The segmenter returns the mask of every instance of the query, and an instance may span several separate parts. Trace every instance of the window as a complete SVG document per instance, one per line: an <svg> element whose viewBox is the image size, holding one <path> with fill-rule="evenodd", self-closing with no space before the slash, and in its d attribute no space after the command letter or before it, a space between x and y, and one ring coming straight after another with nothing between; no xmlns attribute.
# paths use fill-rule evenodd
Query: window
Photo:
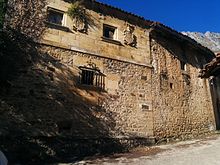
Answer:
<svg viewBox="0 0 220 165"><path fill-rule="evenodd" d="M170 89L173 89L173 83L170 83Z"/></svg>
<svg viewBox="0 0 220 165"><path fill-rule="evenodd" d="M145 100L144 102L140 101L139 108L140 106L140 110L144 112L144 111L148 112L146 111L151 111L152 109L152 102L151 101L147 101ZM146 101L146 102L145 103L145 101Z"/></svg>
<svg viewBox="0 0 220 165"><path fill-rule="evenodd" d="M141 80L145 80L146 81L147 80L147 76L141 76Z"/></svg>
<svg viewBox="0 0 220 165"><path fill-rule="evenodd" d="M94 83L94 71L82 69L82 74L81 83L84 84L89 85L93 85Z"/></svg>
<svg viewBox="0 0 220 165"><path fill-rule="evenodd" d="M48 8L47 21L54 24L61 25L62 27L63 23L63 17L64 13L63 12L56 9L50 8Z"/></svg>
<svg viewBox="0 0 220 165"><path fill-rule="evenodd" d="M150 109L150 107L148 105L144 104L142 106L142 110L145 111Z"/></svg>
<svg viewBox="0 0 220 165"><path fill-rule="evenodd" d="M105 76L104 74L100 72L100 70L87 67L81 66L79 67L81 71L80 79L80 83L84 85L87 85L97 87L103 89L105 88Z"/></svg>
<svg viewBox="0 0 220 165"><path fill-rule="evenodd" d="M152 106L151 103L144 103L140 104L140 107L142 111L151 111L152 110Z"/></svg>
<svg viewBox="0 0 220 165"><path fill-rule="evenodd" d="M186 71L186 63L182 61L180 61L181 69L181 70Z"/></svg>
<svg viewBox="0 0 220 165"><path fill-rule="evenodd" d="M116 40L116 34L117 28L109 25L105 25L104 23L103 28L103 37L114 40Z"/></svg>

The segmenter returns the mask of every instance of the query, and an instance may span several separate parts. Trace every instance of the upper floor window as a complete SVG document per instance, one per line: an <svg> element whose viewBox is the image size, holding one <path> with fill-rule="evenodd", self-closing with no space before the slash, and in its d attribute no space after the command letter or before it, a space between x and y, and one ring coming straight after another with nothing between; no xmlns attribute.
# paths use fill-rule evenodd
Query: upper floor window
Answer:
<svg viewBox="0 0 220 165"><path fill-rule="evenodd" d="M113 40L116 40L117 38L117 33L116 35L117 31L117 28L109 25L104 24L103 27L103 37Z"/></svg>
<svg viewBox="0 0 220 165"><path fill-rule="evenodd" d="M50 8L48 8L47 15L47 21L54 24L60 25L62 26L63 24L64 12L60 11L56 9Z"/></svg>

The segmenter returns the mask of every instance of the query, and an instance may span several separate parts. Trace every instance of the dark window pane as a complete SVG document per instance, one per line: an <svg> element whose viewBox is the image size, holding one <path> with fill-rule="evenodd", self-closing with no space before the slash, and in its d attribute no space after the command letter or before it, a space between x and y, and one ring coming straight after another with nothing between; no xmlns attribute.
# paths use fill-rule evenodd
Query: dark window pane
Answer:
<svg viewBox="0 0 220 165"><path fill-rule="evenodd" d="M80 67L81 70L80 81L81 84L95 86L99 88L104 89L105 87L105 75L98 71L98 70L90 68L84 67Z"/></svg>
<svg viewBox="0 0 220 165"><path fill-rule="evenodd" d="M142 105L142 110L149 110L149 106L147 105Z"/></svg>
<svg viewBox="0 0 220 165"><path fill-rule="evenodd" d="M51 10L49 10L48 13L48 21L52 23L62 25L63 15L62 13Z"/></svg>
<svg viewBox="0 0 220 165"><path fill-rule="evenodd" d="M83 70L82 69L81 82L82 84L91 85L93 85L94 77L94 72L93 71Z"/></svg>
<svg viewBox="0 0 220 165"><path fill-rule="evenodd" d="M82 70L82 77L81 82L82 84L86 84L87 82L87 78L86 80L87 75L86 77L87 73L86 75L86 70Z"/></svg>
<svg viewBox="0 0 220 165"><path fill-rule="evenodd" d="M115 29L116 28L112 27L104 26L103 29L103 36L107 38L114 39Z"/></svg>

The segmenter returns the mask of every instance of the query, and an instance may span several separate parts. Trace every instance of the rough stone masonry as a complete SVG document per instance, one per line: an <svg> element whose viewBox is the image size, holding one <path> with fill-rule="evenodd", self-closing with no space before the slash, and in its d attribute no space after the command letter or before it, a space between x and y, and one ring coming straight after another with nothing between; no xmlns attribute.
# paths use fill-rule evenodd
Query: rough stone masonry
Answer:
<svg viewBox="0 0 220 165"><path fill-rule="evenodd" d="M80 25L66 13L71 6L71 2L62 0L32 1L25 3L21 1L13 1L9 0L5 26L6 42L6 46L3 52L8 55L2 61L2 87L0 96L1 102L1 124L0 133L2 142L1 147L8 152L9 158L18 157L22 161L58 160L70 158L75 154L76 158L97 153L106 153L123 150L140 145L147 145L166 139L182 139L189 138L210 133L216 129L208 80L199 78L199 70L208 62L214 58L214 54L191 39L159 23L145 20L137 16L95 1L87 1L82 4L91 22L84 22ZM20 141L9 145L8 139L16 137ZM25 150L30 154L24 155ZM31 145L33 150L29 151Z"/></svg>

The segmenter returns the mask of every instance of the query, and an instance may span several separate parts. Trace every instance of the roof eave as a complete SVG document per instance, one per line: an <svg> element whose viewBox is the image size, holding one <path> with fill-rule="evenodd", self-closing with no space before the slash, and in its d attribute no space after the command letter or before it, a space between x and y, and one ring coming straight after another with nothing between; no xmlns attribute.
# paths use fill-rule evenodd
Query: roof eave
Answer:
<svg viewBox="0 0 220 165"><path fill-rule="evenodd" d="M161 31L173 36L173 38L183 42L190 43L190 46L194 46L193 47L203 51L213 56L214 59L215 55L214 52L213 52L209 49L208 48L203 46L199 43L193 39L178 32L162 24L157 22L156 22L151 25L152 29L156 31Z"/></svg>

